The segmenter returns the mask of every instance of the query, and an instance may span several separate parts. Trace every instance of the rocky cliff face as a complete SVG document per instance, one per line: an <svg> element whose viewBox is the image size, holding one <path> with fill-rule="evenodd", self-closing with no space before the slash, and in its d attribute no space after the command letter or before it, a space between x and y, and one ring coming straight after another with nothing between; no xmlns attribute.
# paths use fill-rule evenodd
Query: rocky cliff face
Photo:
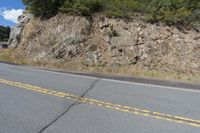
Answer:
<svg viewBox="0 0 200 133"><path fill-rule="evenodd" d="M98 65L107 67L132 66L136 67L140 69L182 73L191 74L196 76L200 76L200 33L194 30L179 30L175 27L170 27L159 24L154 24L146 23L137 18L131 20L113 19L102 16L95 16L91 18L87 18L78 16L70 16L60 14L48 20L31 19L24 24L22 30L20 30L20 35L21 37L17 42L18 49L27 57L31 58L35 61L39 60L44 61L56 60L64 63L68 63L72 62L86 66ZM15 46L16 42L12 45Z"/></svg>
<svg viewBox="0 0 200 133"><path fill-rule="evenodd" d="M16 48L20 41L21 37L21 33L24 27L28 22L32 17L33 19L33 16L27 12L25 11L18 19L18 24L17 22L16 26L12 27L11 29L9 41L9 47L14 48Z"/></svg>

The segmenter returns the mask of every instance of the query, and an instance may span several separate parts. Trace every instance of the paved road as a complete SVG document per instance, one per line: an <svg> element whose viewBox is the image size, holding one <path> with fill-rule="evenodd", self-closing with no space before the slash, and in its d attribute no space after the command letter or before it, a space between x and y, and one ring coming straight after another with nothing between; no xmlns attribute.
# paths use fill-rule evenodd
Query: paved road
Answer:
<svg viewBox="0 0 200 133"><path fill-rule="evenodd" d="M195 90L183 88L163 87L164 86L149 85L104 79L67 74L53 72L0 63L0 133L134 133L200 133L200 90Z"/></svg>

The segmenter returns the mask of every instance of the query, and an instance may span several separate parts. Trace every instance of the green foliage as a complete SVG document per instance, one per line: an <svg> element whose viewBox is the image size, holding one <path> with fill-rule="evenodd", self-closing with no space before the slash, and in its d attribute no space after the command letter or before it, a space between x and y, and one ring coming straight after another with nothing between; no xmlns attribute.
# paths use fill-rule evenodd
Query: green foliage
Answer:
<svg viewBox="0 0 200 133"><path fill-rule="evenodd" d="M132 13L138 12L147 15L150 22L158 22L160 21L165 23L169 25L180 24L188 24L194 22L199 22L200 20L200 0L23 0L24 4L28 6L27 7L29 11L37 16L46 17L53 15L59 12L60 11L66 13L74 13L84 15L90 15L97 12L102 12L107 15L109 16L120 17L127 17Z"/></svg>
<svg viewBox="0 0 200 133"><path fill-rule="evenodd" d="M196 13L198 12L196 11L200 9L200 1L198 0L152 0L149 6L148 7L148 13L149 21L156 22L162 21L169 25L180 24L188 24L195 21L198 21L199 19L200 14Z"/></svg>
<svg viewBox="0 0 200 133"><path fill-rule="evenodd" d="M7 41L9 39L10 29L9 27L0 26L0 41Z"/></svg>
<svg viewBox="0 0 200 133"><path fill-rule="evenodd" d="M127 17L128 13L135 11L138 11L140 6L140 4L138 0L112 0L106 1L108 0L101 0L102 5L104 10L104 14L105 13L110 16L121 17Z"/></svg>
<svg viewBox="0 0 200 133"><path fill-rule="evenodd" d="M102 7L99 1L97 0L66 0L64 4L61 6L60 11L65 12L73 12L78 14L87 15L97 12L102 11Z"/></svg>
<svg viewBox="0 0 200 133"><path fill-rule="evenodd" d="M124 17L128 15L128 13L135 11L137 12L142 11L143 4L141 2L142 0L66 0L64 4L61 6L60 10L63 12L74 12L80 14L90 14L98 12L103 12L108 15L111 16L120 17ZM143 0L144 1L146 0Z"/></svg>
<svg viewBox="0 0 200 133"><path fill-rule="evenodd" d="M49 17L57 13L58 11L58 7L59 7L63 4L65 0L22 0L25 5L27 5L27 9L33 14L38 17Z"/></svg>

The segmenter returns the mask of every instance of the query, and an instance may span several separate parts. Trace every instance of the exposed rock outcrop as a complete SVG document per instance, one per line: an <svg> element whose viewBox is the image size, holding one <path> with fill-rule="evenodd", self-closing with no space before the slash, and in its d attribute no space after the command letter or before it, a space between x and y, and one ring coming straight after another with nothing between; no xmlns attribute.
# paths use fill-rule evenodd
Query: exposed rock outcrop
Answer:
<svg viewBox="0 0 200 133"><path fill-rule="evenodd" d="M188 30L180 31L175 27L170 27L159 24L154 24L146 23L140 19L136 18L128 21L120 19L114 19L101 16L93 16L93 18L87 18L79 16L71 16L60 14L48 20L32 19L24 24L24 28L20 29L20 32L15 32L22 37L20 39L16 39L18 43L18 49L26 56L35 60L56 60L68 63L72 62L76 62L82 65L89 66L93 65L110 66L114 67L121 66L134 66L140 68L140 69L176 72L191 74L196 76L200 76L200 32L193 30ZM11 46L16 46L15 40Z"/></svg>
<svg viewBox="0 0 200 133"><path fill-rule="evenodd" d="M9 43L9 47L14 48L16 48L20 41L21 37L21 33L23 29L23 28L28 22L32 17L33 19L33 16L27 12L25 11L18 19L18 23L16 24L17 25L11 28Z"/></svg>

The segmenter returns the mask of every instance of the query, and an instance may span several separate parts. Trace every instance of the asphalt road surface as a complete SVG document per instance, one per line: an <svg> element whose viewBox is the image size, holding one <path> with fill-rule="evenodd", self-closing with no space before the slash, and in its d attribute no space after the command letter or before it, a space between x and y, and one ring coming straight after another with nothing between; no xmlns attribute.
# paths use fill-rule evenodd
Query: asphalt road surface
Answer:
<svg viewBox="0 0 200 133"><path fill-rule="evenodd" d="M0 63L0 133L200 133L200 89L196 89L169 87L113 80L84 76L41 70L31 68Z"/></svg>

